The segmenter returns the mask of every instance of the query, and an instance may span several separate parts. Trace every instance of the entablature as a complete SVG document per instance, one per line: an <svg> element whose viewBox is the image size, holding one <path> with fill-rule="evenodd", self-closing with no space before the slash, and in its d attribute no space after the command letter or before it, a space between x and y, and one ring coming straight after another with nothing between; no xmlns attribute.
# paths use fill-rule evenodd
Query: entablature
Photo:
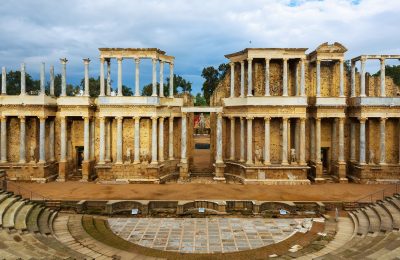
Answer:
<svg viewBox="0 0 400 260"><path fill-rule="evenodd" d="M146 58L155 59L167 62L169 63L173 63L175 58L171 56L166 55L166 52L161 50L157 48L99 48L100 54L100 58L106 59L115 58L133 58L131 59Z"/></svg>
<svg viewBox="0 0 400 260"><path fill-rule="evenodd" d="M0 97L0 101L1 105L14 105L25 106L29 105L42 106L55 106L57 105L57 101L55 97L44 95L1 95Z"/></svg>
<svg viewBox="0 0 400 260"><path fill-rule="evenodd" d="M306 55L305 52L308 48L248 48L241 51L235 53L224 55L232 62L239 62L248 59L262 58L273 59L306 59Z"/></svg>
<svg viewBox="0 0 400 260"><path fill-rule="evenodd" d="M64 97L59 97L57 98L57 102L58 106L80 106L84 107L87 106L91 106L95 105L95 99L88 96L66 96Z"/></svg>
<svg viewBox="0 0 400 260"><path fill-rule="evenodd" d="M351 106L361 106L380 107L400 107L400 97L350 97L348 100L348 105Z"/></svg>
<svg viewBox="0 0 400 260"><path fill-rule="evenodd" d="M320 107L346 107L347 105L346 101L346 97L308 97L308 104L313 106Z"/></svg>
<svg viewBox="0 0 400 260"><path fill-rule="evenodd" d="M246 106L265 106L269 107L280 106L280 107L287 106L307 106L307 97L303 96L286 96L288 97L280 96L268 96L258 97L254 96L252 97L236 97L222 98L222 101L225 107Z"/></svg>
<svg viewBox="0 0 400 260"><path fill-rule="evenodd" d="M149 106L176 106L180 107L183 106L183 98L175 98L152 96L100 96L95 100L96 106L144 106L142 105Z"/></svg>
<svg viewBox="0 0 400 260"><path fill-rule="evenodd" d="M230 117L230 116L237 117L257 117L262 118L266 117L281 118L283 117L288 118L306 118L307 111L305 107L272 107L267 110L263 107L231 107L227 108L225 107L223 111L223 116Z"/></svg>

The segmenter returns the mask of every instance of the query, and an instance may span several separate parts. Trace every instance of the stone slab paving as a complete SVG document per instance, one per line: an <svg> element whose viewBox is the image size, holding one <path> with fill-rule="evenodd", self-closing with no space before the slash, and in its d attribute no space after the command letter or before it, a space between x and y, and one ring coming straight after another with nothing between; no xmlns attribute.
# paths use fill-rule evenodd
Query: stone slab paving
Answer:
<svg viewBox="0 0 400 260"><path fill-rule="evenodd" d="M119 236L126 240L144 246L160 250L193 253L233 252L252 249L261 247L279 242L287 238L292 235L304 225L310 226L310 219L275 219L253 218L110 218L108 221L112 231Z"/></svg>

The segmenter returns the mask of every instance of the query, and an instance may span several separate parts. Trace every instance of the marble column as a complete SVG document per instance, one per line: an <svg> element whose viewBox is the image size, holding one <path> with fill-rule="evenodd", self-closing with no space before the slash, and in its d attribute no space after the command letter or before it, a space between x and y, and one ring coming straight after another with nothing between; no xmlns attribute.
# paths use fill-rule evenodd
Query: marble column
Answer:
<svg viewBox="0 0 400 260"><path fill-rule="evenodd" d="M169 66L170 66L170 70L169 87L169 97L172 98L174 97L174 64L172 61Z"/></svg>
<svg viewBox="0 0 400 260"><path fill-rule="evenodd" d="M234 96L235 87L234 80L235 80L234 75L234 62L230 62L230 97L233 98Z"/></svg>
<svg viewBox="0 0 400 260"><path fill-rule="evenodd" d="M66 151L67 141L66 134L67 136L66 129L66 118L65 116L61 116L60 119L60 162L65 162L67 161L66 156Z"/></svg>
<svg viewBox="0 0 400 260"><path fill-rule="evenodd" d="M362 164L366 164L366 120L368 119L364 118L361 118L359 119L360 123L360 133L359 154L359 164L364 165Z"/></svg>
<svg viewBox="0 0 400 260"><path fill-rule="evenodd" d="M315 154L315 122L313 118L311 118L309 119L310 125L310 157L311 161L315 162L316 157Z"/></svg>
<svg viewBox="0 0 400 260"><path fill-rule="evenodd" d="M343 163L345 161L344 156L344 126L345 118L339 118L339 154L338 159L339 163Z"/></svg>
<svg viewBox="0 0 400 260"><path fill-rule="evenodd" d="M356 128L356 124L352 121L351 120L350 127L350 161L352 162L356 161Z"/></svg>
<svg viewBox="0 0 400 260"><path fill-rule="evenodd" d="M105 119L105 125L106 123L105 132L106 132L105 137L105 162L111 162L111 134L112 134L111 130L112 122L112 118L109 118L108 121L106 117Z"/></svg>
<svg viewBox="0 0 400 260"><path fill-rule="evenodd" d="M243 117L240 117L240 162L244 162L245 160L245 129L245 125L244 127L245 122Z"/></svg>
<svg viewBox="0 0 400 260"><path fill-rule="evenodd" d="M6 84L7 84L6 78L7 76L6 69L3 65L2 70L2 95L6 95L7 94L6 90L7 90Z"/></svg>
<svg viewBox="0 0 400 260"><path fill-rule="evenodd" d="M107 66L107 82L106 80L107 86L106 91L106 95L109 96L111 95L111 61L109 57L107 60L106 58Z"/></svg>
<svg viewBox="0 0 400 260"><path fill-rule="evenodd" d="M222 113L217 113L217 122L216 141L216 163L223 163L222 154Z"/></svg>
<svg viewBox="0 0 400 260"><path fill-rule="evenodd" d="M316 62L316 97L320 97L321 95L321 78L320 74L321 60L317 59Z"/></svg>
<svg viewBox="0 0 400 260"><path fill-rule="evenodd" d="M20 122L20 133L19 152L19 163L25 163L26 161L26 147L25 149L26 143L26 125L25 116L19 116Z"/></svg>
<svg viewBox="0 0 400 260"><path fill-rule="evenodd" d="M49 159L51 162L55 161L55 122L54 120L56 119L51 119L53 120L49 120Z"/></svg>
<svg viewBox="0 0 400 260"><path fill-rule="evenodd" d="M296 118L298 119L293 119L295 131L294 138L294 142L296 158L296 162L299 162L300 156L300 118ZM289 137L290 136L290 132L289 131L288 135L289 133Z"/></svg>
<svg viewBox="0 0 400 260"><path fill-rule="evenodd" d="M117 85L118 91L117 95L119 96L123 96L122 89L122 60L123 60L120 56L118 59L117 57L118 70L118 74Z"/></svg>
<svg viewBox="0 0 400 260"><path fill-rule="evenodd" d="M306 122L306 118L300 118L300 138L299 151L300 157L299 159L300 165L306 165L305 154L306 150L305 145L306 132L305 128Z"/></svg>
<svg viewBox="0 0 400 260"><path fill-rule="evenodd" d="M46 161L45 157L46 153L45 151L46 149L45 140L46 132L45 134L46 124L46 118L48 117L39 117L40 126L39 129L39 163L45 163Z"/></svg>
<svg viewBox="0 0 400 260"><path fill-rule="evenodd" d="M264 138L264 163L265 165L269 165L271 164L270 159L270 122L271 118L269 117L265 117L264 120L265 127Z"/></svg>
<svg viewBox="0 0 400 260"><path fill-rule="evenodd" d="M186 163L187 163L186 153L187 139L187 113L185 112L182 113L181 130L181 163L185 164Z"/></svg>
<svg viewBox="0 0 400 260"><path fill-rule="evenodd" d="M123 160L123 153L122 149L123 143L123 117L116 117L117 123L117 132L116 155L116 164L122 164Z"/></svg>
<svg viewBox="0 0 400 260"><path fill-rule="evenodd" d="M283 60L283 96L288 96L288 60L289 59L285 58Z"/></svg>
<svg viewBox="0 0 400 260"><path fill-rule="evenodd" d="M351 97L355 97L355 82L356 78L355 80L356 71L355 62L351 61Z"/></svg>
<svg viewBox="0 0 400 260"><path fill-rule="evenodd" d="M381 97L386 97L385 80L385 60L386 59L382 58L380 60L380 87Z"/></svg>
<svg viewBox="0 0 400 260"><path fill-rule="evenodd" d="M92 120L90 122L90 159L93 160L94 160L95 156L95 117L92 117Z"/></svg>
<svg viewBox="0 0 400 260"><path fill-rule="evenodd" d="M105 92L104 71L104 58L100 58L100 96L105 96Z"/></svg>
<svg viewBox="0 0 400 260"><path fill-rule="evenodd" d="M305 90L305 63L304 59L301 59L300 63L301 67L300 70L301 70L300 87L300 94L301 96L305 96L306 95Z"/></svg>
<svg viewBox="0 0 400 260"><path fill-rule="evenodd" d="M265 96L270 96L270 60L269 58L265 58L265 64L266 62L265 71Z"/></svg>
<svg viewBox="0 0 400 260"><path fill-rule="evenodd" d="M288 165L288 118L284 118L286 117L282 118L282 165Z"/></svg>
<svg viewBox="0 0 400 260"><path fill-rule="evenodd" d="M54 79L55 81L54 74L54 67L52 64L50 67L50 88L49 93L50 91L50 96L55 96L55 92ZM23 80L25 81L25 79ZM23 83L25 84L25 82Z"/></svg>
<svg viewBox="0 0 400 260"><path fill-rule="evenodd" d="M6 163L7 161L7 145L8 147L7 140L7 118L6 116L2 116L0 117L1 123L0 122L1 134L1 163ZM4 84L3 86L5 86Z"/></svg>
<svg viewBox="0 0 400 260"><path fill-rule="evenodd" d="M253 130L252 125L254 117L247 117L247 159L246 164L251 165L253 164L253 151L252 146L253 136Z"/></svg>
<svg viewBox="0 0 400 260"><path fill-rule="evenodd" d="M334 118L331 127L331 140L332 152L331 159L334 161L338 160L337 159L337 144L336 146L337 138L337 129L336 118Z"/></svg>
<svg viewBox="0 0 400 260"><path fill-rule="evenodd" d="M295 64L294 72L295 70L294 84L295 82L295 96L300 96L300 90L298 82L299 76L298 78L299 74L299 71L298 73L299 65L298 67L299 61L298 63L296 59L294 66Z"/></svg>
<svg viewBox="0 0 400 260"><path fill-rule="evenodd" d="M157 60L156 59L152 59L152 96L157 96L157 87L156 70L156 64Z"/></svg>
<svg viewBox="0 0 400 260"><path fill-rule="evenodd" d="M169 130L168 128L169 134L169 139L168 137L169 144L168 148L169 154L169 160L174 160L174 118L175 117L171 116L169 118Z"/></svg>
<svg viewBox="0 0 400 260"><path fill-rule="evenodd" d="M159 95L160 97L164 97L164 85L163 87L164 82L162 81L164 81L163 76L164 78L164 61L160 61L160 69L159 73L160 81L159 86L160 90L159 91Z"/></svg>
<svg viewBox="0 0 400 260"><path fill-rule="evenodd" d="M164 117L160 117L159 120L159 128L158 147L159 150L158 151L159 162L163 162L164 160Z"/></svg>
<svg viewBox="0 0 400 260"><path fill-rule="evenodd" d="M386 164L386 142L385 138L386 130L386 118L382 117L381 119L380 117L380 164Z"/></svg>
<svg viewBox="0 0 400 260"><path fill-rule="evenodd" d="M252 91L253 91L252 78L252 60L254 59L250 58L249 58L247 59L248 63L248 91L247 96L253 96Z"/></svg>
<svg viewBox="0 0 400 260"><path fill-rule="evenodd" d="M135 58L135 94L133 95L137 96L140 96L140 74L139 69L140 71L140 58Z"/></svg>
<svg viewBox="0 0 400 260"><path fill-rule="evenodd" d="M344 93L344 61L341 59L339 62L339 95L340 97L344 97L345 96Z"/></svg>
<svg viewBox="0 0 400 260"><path fill-rule="evenodd" d="M321 118L316 118L315 121L316 125L315 126L316 130L315 131L316 138L315 147L315 153L316 163L321 163Z"/></svg>
<svg viewBox="0 0 400 260"><path fill-rule="evenodd" d="M62 79L61 86L61 92L60 96L66 96L66 65L68 61L66 58L64 58L60 59L60 60L62 67L62 71L61 75Z"/></svg>
<svg viewBox="0 0 400 260"><path fill-rule="evenodd" d="M397 133L399 142L398 145L399 150L398 157L398 162L400 165L400 119L399 117L398 127L398 131Z"/></svg>
<svg viewBox="0 0 400 260"><path fill-rule="evenodd" d="M21 84L20 95L25 95L26 93L26 76L25 67L25 63L21 63ZM53 71L53 86L54 88L54 69ZM50 76L52 75L52 73L51 75L52 70L50 70ZM50 82L52 82L51 80Z"/></svg>
<svg viewBox="0 0 400 260"><path fill-rule="evenodd" d="M235 160L235 117L231 116L233 117L230 117L230 160Z"/></svg>
<svg viewBox="0 0 400 260"><path fill-rule="evenodd" d="M244 89L245 91L244 84L244 76L245 70L244 61L242 61L244 60L240 61L241 68L240 81L240 97L244 97Z"/></svg>
<svg viewBox="0 0 400 260"><path fill-rule="evenodd" d="M141 117L138 116L134 117L134 163L140 163L140 118Z"/></svg>
<svg viewBox="0 0 400 260"><path fill-rule="evenodd" d="M90 140L89 119L90 121L89 117L85 116L84 118L83 116L84 122L84 161L89 161L90 147Z"/></svg>
<svg viewBox="0 0 400 260"><path fill-rule="evenodd" d="M84 96L89 96L89 66L90 60L89 58L85 58L84 60L83 58L84 66Z"/></svg>
<svg viewBox="0 0 400 260"><path fill-rule="evenodd" d="M151 116L152 122L152 155L151 164L156 164L158 163L157 152L157 120L158 120L157 116L153 116L152 118Z"/></svg>
<svg viewBox="0 0 400 260"><path fill-rule="evenodd" d="M40 95L45 95L45 63L43 62L41 63L40 76Z"/></svg>
<svg viewBox="0 0 400 260"><path fill-rule="evenodd" d="M361 84L360 95L361 97L365 97L366 96L365 81L366 77L365 79L366 74L365 65L366 60L365 58L361 58Z"/></svg>
<svg viewBox="0 0 400 260"><path fill-rule="evenodd" d="M104 164L105 154L105 118L101 116L102 117L99 117L99 138L99 160L98 164Z"/></svg>

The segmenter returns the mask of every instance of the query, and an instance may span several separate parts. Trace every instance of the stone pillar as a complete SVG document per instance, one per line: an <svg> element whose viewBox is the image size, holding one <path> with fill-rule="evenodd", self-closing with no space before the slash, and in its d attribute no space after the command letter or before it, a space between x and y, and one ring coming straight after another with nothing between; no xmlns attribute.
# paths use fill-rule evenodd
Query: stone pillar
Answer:
<svg viewBox="0 0 400 260"><path fill-rule="evenodd" d="M380 117L380 164L386 164L386 147L385 143L386 123L386 118L382 117L381 119Z"/></svg>
<svg viewBox="0 0 400 260"><path fill-rule="evenodd" d="M187 162L186 154L187 136L187 113L185 112L182 113L181 132L181 162L182 164L186 164Z"/></svg>
<svg viewBox="0 0 400 260"><path fill-rule="evenodd" d="M89 96L89 66L90 60L89 58L85 58L84 60L83 58L84 66L84 96Z"/></svg>
<svg viewBox="0 0 400 260"><path fill-rule="evenodd" d="M122 89L122 59L120 56L118 59L117 57L118 71L118 78L117 82L118 94L116 95L120 96L123 96Z"/></svg>
<svg viewBox="0 0 400 260"><path fill-rule="evenodd" d="M223 163L222 154L222 113L217 113L217 122L216 141L216 163Z"/></svg>
<svg viewBox="0 0 400 260"><path fill-rule="evenodd" d="M20 122L20 141L19 146L20 144L19 151L19 163L25 163L26 161L26 148L25 150L26 142L26 129L25 116L19 116Z"/></svg>
<svg viewBox="0 0 400 260"><path fill-rule="evenodd" d="M254 59L250 58L249 58L247 59L248 63L248 91L247 96L253 96L252 92L253 88L252 83L252 60Z"/></svg>
<svg viewBox="0 0 400 260"><path fill-rule="evenodd" d="M265 64L266 62L265 71L265 96L270 96L270 60L269 58L265 58Z"/></svg>
<svg viewBox="0 0 400 260"><path fill-rule="evenodd" d="M288 118L284 117L282 119L282 163L280 164L284 165L288 165Z"/></svg>
<svg viewBox="0 0 400 260"><path fill-rule="evenodd" d="M55 128L55 119L53 119L49 121L49 157L51 162L55 161Z"/></svg>
<svg viewBox="0 0 400 260"><path fill-rule="evenodd" d="M164 81L163 83L164 69L164 61L160 61L160 70L159 74L160 76L160 80L159 87L160 85L159 95L160 97L164 97L164 87L163 85Z"/></svg>
<svg viewBox="0 0 400 260"><path fill-rule="evenodd" d="M321 163L321 118L317 118L315 119L316 127L316 136L315 153L316 161L317 163Z"/></svg>
<svg viewBox="0 0 400 260"><path fill-rule="evenodd" d="M157 96L157 88L156 71L156 61L157 61L156 59L152 59L152 96Z"/></svg>
<svg viewBox="0 0 400 260"><path fill-rule="evenodd" d="M298 119L294 119L293 121L295 125L294 145L295 146L296 158L296 162L299 163L300 155L300 118L296 118ZM290 137L290 133L289 131L289 135ZM290 151L289 152L290 154Z"/></svg>
<svg viewBox="0 0 400 260"><path fill-rule="evenodd" d="M152 157L151 164L156 164L158 163L157 152L157 120L158 120L157 116L153 116L152 118L151 116L152 122Z"/></svg>
<svg viewBox="0 0 400 260"><path fill-rule="evenodd" d="M265 126L264 149L264 163L265 165L269 165L271 164L270 159L270 122L271 118L269 117L265 117L264 120Z"/></svg>
<svg viewBox="0 0 400 260"><path fill-rule="evenodd" d="M138 116L134 117L134 163L140 163L140 118L141 117Z"/></svg>
<svg viewBox="0 0 400 260"><path fill-rule="evenodd" d="M105 132L106 132L105 143L105 162L111 162L111 136L112 132L111 131L112 122L112 118L109 119L105 121L106 125Z"/></svg>
<svg viewBox="0 0 400 260"><path fill-rule="evenodd" d="M305 96L306 95L305 90L305 66L304 61L305 63L304 59L301 59L300 63L301 65L301 71L300 88L300 94L301 96Z"/></svg>
<svg viewBox="0 0 400 260"><path fill-rule="evenodd" d="M2 116L0 117L1 123L1 144L1 163L6 163L7 161L7 145L8 147L7 140L7 118L6 116ZM4 84L3 86L5 86Z"/></svg>
<svg viewBox="0 0 400 260"><path fill-rule="evenodd" d="M244 75L245 71L244 62L243 60L241 61L240 62L241 68L240 83L240 97L244 97Z"/></svg>
<svg viewBox="0 0 400 260"><path fill-rule="evenodd" d="M235 88L234 79L235 79L234 76L234 62L230 62L230 72L231 70L230 77L230 97L233 98L234 96L234 90L235 92L234 86Z"/></svg>
<svg viewBox="0 0 400 260"><path fill-rule="evenodd" d="M345 161L344 156L344 124L345 118L339 118L339 154L338 159L339 163L341 163Z"/></svg>
<svg viewBox="0 0 400 260"><path fill-rule="evenodd" d="M90 122L90 159L93 160L95 159L95 117L92 117L92 120Z"/></svg>
<svg viewBox="0 0 400 260"><path fill-rule="evenodd" d="M140 71L140 58L135 58L135 94L133 95L137 96L140 96L140 74L139 69Z"/></svg>
<svg viewBox="0 0 400 260"><path fill-rule="evenodd" d="M319 97L321 96L321 85L320 80L321 82L320 75L321 60L317 59L316 62L316 96Z"/></svg>
<svg viewBox="0 0 400 260"><path fill-rule="evenodd" d="M240 162L244 162L245 160L245 139L244 134L245 136L245 132L244 127L245 129L244 122L245 124L244 119L243 117L240 117Z"/></svg>
<svg viewBox="0 0 400 260"><path fill-rule="evenodd" d="M105 96L105 92L104 71L104 58L100 58L100 96Z"/></svg>
<svg viewBox="0 0 400 260"><path fill-rule="evenodd" d="M355 97L355 77L356 73L355 62L351 61L351 97Z"/></svg>
<svg viewBox="0 0 400 260"><path fill-rule="evenodd" d="M163 162L164 160L164 117L160 117L159 128L158 146L159 150L158 152L159 162Z"/></svg>
<svg viewBox="0 0 400 260"><path fill-rule="evenodd" d="M66 130L66 118L65 116L61 116L60 119L60 162L65 162L67 161L66 156L67 135Z"/></svg>
<svg viewBox="0 0 400 260"><path fill-rule="evenodd" d="M366 74L365 65L366 60L365 58L361 58L361 84L360 95L361 97L365 97L366 96L365 83L365 78Z"/></svg>
<svg viewBox="0 0 400 260"><path fill-rule="evenodd" d="M45 141L45 136L46 136L45 132L46 118L48 117L39 117L40 126L39 143L39 163L44 163L46 162L45 153L46 148Z"/></svg>
<svg viewBox="0 0 400 260"><path fill-rule="evenodd" d="M288 96L288 80L287 76L288 72L288 60L289 59L285 58L283 60L283 96Z"/></svg>
<svg viewBox="0 0 400 260"><path fill-rule="evenodd" d="M99 139L99 160L98 164L104 164L105 154L105 118L103 117L99 117L99 130L100 134Z"/></svg>
<svg viewBox="0 0 400 260"><path fill-rule="evenodd" d="M315 162L316 157L315 154L315 125L313 117L312 119L311 117L309 121L310 123L310 160L314 162Z"/></svg>
<svg viewBox="0 0 400 260"><path fill-rule="evenodd" d="M107 65L107 84L106 95L109 96L111 95L111 61L110 59L106 59Z"/></svg>
<svg viewBox="0 0 400 260"><path fill-rule="evenodd" d="M355 134L356 130L356 126L354 122L352 121L351 120L350 129L350 161L354 162L355 160L356 162L356 136Z"/></svg>
<svg viewBox="0 0 400 260"><path fill-rule="evenodd" d="M26 93L26 76L25 67L25 63L21 63L21 86L20 95L25 95ZM51 79L50 83L53 82L53 88L54 90L54 69L52 66L51 68L53 68L53 72L50 68L50 74ZM53 77L52 76L52 71L53 73ZM51 80L53 79L53 81ZM51 85L50 86L51 88Z"/></svg>
<svg viewBox="0 0 400 260"><path fill-rule="evenodd" d="M235 117L230 117L230 160L235 160Z"/></svg>
<svg viewBox="0 0 400 260"><path fill-rule="evenodd" d="M84 161L89 161L90 147L90 140L89 119L90 121L89 117L85 116L84 118L83 116L84 122Z"/></svg>
<svg viewBox="0 0 400 260"><path fill-rule="evenodd" d="M300 90L298 82L299 77L297 76L299 76L298 69L299 65L298 67L299 62L296 61L295 66L295 75L294 79L295 85L295 96L300 96Z"/></svg>
<svg viewBox="0 0 400 260"><path fill-rule="evenodd" d="M49 93L50 91L50 96L55 96L55 92L54 81L55 80L54 75L54 67L52 64L50 67L50 89ZM24 80L25 82L25 79Z"/></svg>
<svg viewBox="0 0 400 260"><path fill-rule="evenodd" d="M62 67L62 74L61 72L62 77L61 88L61 93L60 95L62 96L66 96L66 65L68 61L66 58L64 58L60 59L60 60Z"/></svg>
<svg viewBox="0 0 400 260"><path fill-rule="evenodd" d="M331 159L334 161L338 160L337 159L337 143L336 145L337 139L337 129L336 118L334 118L331 127L331 140L332 152Z"/></svg>
<svg viewBox="0 0 400 260"><path fill-rule="evenodd" d="M300 133L299 155L300 153L299 159L300 165L306 165L305 154L306 150L305 145L306 132L305 128L306 122L306 118L300 118Z"/></svg>
<svg viewBox="0 0 400 260"><path fill-rule="evenodd" d="M253 131L252 127L253 119L255 118L251 117L247 117L247 159L246 164L251 165L253 164L253 156L252 141L253 139L252 135Z"/></svg>
<svg viewBox="0 0 400 260"><path fill-rule="evenodd" d="M381 97L386 97L385 82L385 60L386 59L382 58L380 60L380 85L381 93Z"/></svg>
<svg viewBox="0 0 400 260"><path fill-rule="evenodd" d="M174 89L174 63L171 62L170 65L170 71L169 88L169 97L172 98L174 97L174 91L173 93Z"/></svg>
<svg viewBox="0 0 400 260"><path fill-rule="evenodd" d="M45 63L43 62L41 63L40 78L40 95L45 95Z"/></svg>
<svg viewBox="0 0 400 260"><path fill-rule="evenodd" d="M7 85L6 78L7 76L6 69L3 65L2 70L2 95L6 95L7 94L6 89L7 91L6 83Z"/></svg>
<svg viewBox="0 0 400 260"><path fill-rule="evenodd" d="M123 160L123 154L122 156L123 150L122 152L123 136L123 125L122 127L123 121L123 117L116 117L117 123L117 132L116 157L116 164L122 164Z"/></svg>
<svg viewBox="0 0 400 260"><path fill-rule="evenodd" d="M169 139L168 137L169 144L168 148L169 154L169 160L174 160L174 118L175 117L171 116L169 118Z"/></svg>
<svg viewBox="0 0 400 260"><path fill-rule="evenodd" d="M340 73L339 78L339 95L340 97L344 97L345 96L344 93L344 61L341 59L339 62L339 75Z"/></svg>
<svg viewBox="0 0 400 260"><path fill-rule="evenodd" d="M363 165L366 164L366 120L368 119L364 118L361 118L359 119L360 123L360 134L359 155L359 164Z"/></svg>

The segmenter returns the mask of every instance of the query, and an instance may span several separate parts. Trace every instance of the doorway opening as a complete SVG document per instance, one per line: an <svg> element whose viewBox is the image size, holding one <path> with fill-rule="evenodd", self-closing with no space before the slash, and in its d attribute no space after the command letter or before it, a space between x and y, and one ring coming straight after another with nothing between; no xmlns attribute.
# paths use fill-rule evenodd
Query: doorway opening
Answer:
<svg viewBox="0 0 400 260"><path fill-rule="evenodd" d="M81 174L82 170L82 164L84 157L84 147L82 146L77 146L75 147L76 155L76 172L79 174Z"/></svg>
<svg viewBox="0 0 400 260"><path fill-rule="evenodd" d="M196 112L194 115L194 121L193 119L194 124L193 139L194 143L193 158L193 162L191 166L190 165L190 170L192 174L201 173L212 173L212 165L210 145L210 113Z"/></svg>
<svg viewBox="0 0 400 260"><path fill-rule="evenodd" d="M321 158L323 169L323 173L326 174L328 173L329 167L329 148L327 147L322 147L321 150Z"/></svg>

